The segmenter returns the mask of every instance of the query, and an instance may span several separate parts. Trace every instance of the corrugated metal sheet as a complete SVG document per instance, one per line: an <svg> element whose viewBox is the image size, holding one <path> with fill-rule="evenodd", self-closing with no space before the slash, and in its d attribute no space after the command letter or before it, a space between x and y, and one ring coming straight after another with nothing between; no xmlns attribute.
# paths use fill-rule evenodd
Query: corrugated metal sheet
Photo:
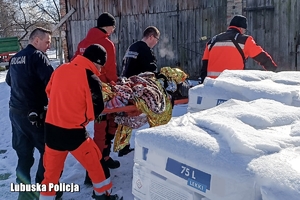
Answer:
<svg viewBox="0 0 300 200"><path fill-rule="evenodd" d="M189 74L196 77L199 76L201 65L201 59L206 40L204 41L199 39L205 35L209 38L218 33L226 30L227 14L226 16L227 0L132 0L67 0L67 8L75 7L76 11L67 22L67 38L69 53L69 57L72 57L80 40L84 38L88 30L92 27L96 25L96 20L102 12L109 12L114 15L117 21L117 27L114 34L111 35L111 39L116 45L118 70L120 73L122 59L125 52L129 45L136 41L141 39L143 31L147 26L154 25L160 30L161 34L160 40L158 44L154 49L160 67L167 66L174 66L179 65Z"/></svg>

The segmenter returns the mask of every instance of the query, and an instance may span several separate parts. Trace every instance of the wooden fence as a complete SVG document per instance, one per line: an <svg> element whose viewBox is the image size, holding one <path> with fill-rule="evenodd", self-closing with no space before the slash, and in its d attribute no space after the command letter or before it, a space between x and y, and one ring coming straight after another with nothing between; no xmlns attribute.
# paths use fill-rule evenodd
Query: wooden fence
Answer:
<svg viewBox="0 0 300 200"><path fill-rule="evenodd" d="M158 44L154 49L160 67L167 66L179 66L192 77L199 77L203 52L207 40L216 34L226 30L229 21L234 14L244 14L248 19L248 34L252 35L258 44L262 46L274 59L278 65L280 70L296 70L300 69L300 1L298 0L60 0L66 3L65 8L66 12L73 7L77 11L66 21L66 33L68 53L68 58L72 57L80 40L84 38L88 30L96 25L96 20L102 12L109 12L115 16L117 23L117 27L114 34L110 36L116 47L118 71L120 74L122 59L126 50L130 44L141 39L143 30L150 25L157 26L161 33L161 38ZM250 59L247 62L247 68L262 68Z"/></svg>
<svg viewBox="0 0 300 200"><path fill-rule="evenodd" d="M300 70L300 21L300 0L246 0L246 4L243 9L244 12L248 19L248 34L252 35L258 44L262 46L273 58L281 70ZM252 67L260 67L252 61L248 61L247 66Z"/></svg>
<svg viewBox="0 0 300 200"><path fill-rule="evenodd" d="M160 41L154 49L155 54L157 57L159 67L168 66L179 66L192 77L199 77L201 65L201 59L206 42L205 37L209 38L221 31L226 30L227 22L226 10L227 0L204 0L200 1L190 0L68 0L66 7L68 11L73 7L77 11L67 20L66 32L69 55L70 59L73 55L79 42L83 39L90 28L96 25L96 20L101 13L106 11L115 16L117 23L115 33L110 36L116 47L118 71L120 73L122 59L128 46L136 41L141 39L143 31L147 26L152 25L156 26L161 32Z"/></svg>

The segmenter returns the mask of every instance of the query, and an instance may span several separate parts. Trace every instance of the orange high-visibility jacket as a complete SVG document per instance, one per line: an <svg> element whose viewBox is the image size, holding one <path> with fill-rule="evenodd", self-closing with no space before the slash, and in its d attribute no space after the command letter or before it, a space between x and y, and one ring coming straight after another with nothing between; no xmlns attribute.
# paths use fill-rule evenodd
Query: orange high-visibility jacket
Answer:
<svg viewBox="0 0 300 200"><path fill-rule="evenodd" d="M227 31L213 37L206 45L206 46L202 60L201 79L202 83L206 76L213 78L218 77L225 69L232 70L243 70L245 66L245 60L249 57L253 59L263 66L265 70L276 71L277 66L269 54L266 52L258 45L256 43L252 37L248 35L242 34L238 28L231 25Z"/></svg>
<svg viewBox="0 0 300 200"><path fill-rule="evenodd" d="M45 122L54 125L58 127L70 129L77 128L84 128L89 122L94 120L97 115L100 115L104 108L101 89L101 84L98 77L100 74L95 65L88 59L80 55L79 55L69 63L64 64L60 66L54 71L46 88L46 92L49 99L48 109Z"/></svg>
<svg viewBox="0 0 300 200"><path fill-rule="evenodd" d="M109 41L108 35L98 28L94 27L89 30L85 38L79 43L73 59L78 55L83 55L85 49L89 46L93 44L98 44L102 45L105 49L107 53L107 59L105 64L101 69L101 73L100 77L101 81L106 83L110 83L111 81L116 82L118 77L117 76L116 54L114 44L110 39Z"/></svg>

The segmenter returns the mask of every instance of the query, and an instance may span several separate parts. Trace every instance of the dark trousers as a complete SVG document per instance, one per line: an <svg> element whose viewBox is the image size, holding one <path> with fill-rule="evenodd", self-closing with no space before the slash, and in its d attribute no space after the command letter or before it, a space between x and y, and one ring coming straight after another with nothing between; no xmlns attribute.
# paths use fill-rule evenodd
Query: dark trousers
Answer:
<svg viewBox="0 0 300 200"><path fill-rule="evenodd" d="M104 159L105 160L106 160L110 157L111 147L112 140L114 139L115 133L117 129L118 126L119 125L114 122L114 118L115 118L114 114L108 114L104 116L104 117L99 123L97 122L94 123L94 140L101 152Z"/></svg>
<svg viewBox="0 0 300 200"><path fill-rule="evenodd" d="M27 184L31 183L30 170L33 165L34 161L34 148L37 148L40 154L40 157L38 167L36 174L35 181L37 183L41 183L44 178L44 172L45 170L43 166L43 155L45 150L44 133L44 126L39 127L39 128L29 122L27 115L28 113L20 111L11 107L9 111L9 116L11 121L12 129L12 148L17 152L18 160L16 170L16 183L22 183Z"/></svg>

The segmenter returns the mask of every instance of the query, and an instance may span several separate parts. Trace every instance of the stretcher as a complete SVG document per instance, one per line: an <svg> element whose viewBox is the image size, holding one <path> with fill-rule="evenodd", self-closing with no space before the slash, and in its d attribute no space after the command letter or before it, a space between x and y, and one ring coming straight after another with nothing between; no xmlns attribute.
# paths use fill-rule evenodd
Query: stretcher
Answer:
<svg viewBox="0 0 300 200"><path fill-rule="evenodd" d="M137 109L135 105L129 105L127 106L116 108L111 109L105 108L102 113L107 114L111 113L124 112L132 112L137 111ZM185 99L179 99L174 101L174 105L181 104L187 104L188 102L188 98L183 98Z"/></svg>

